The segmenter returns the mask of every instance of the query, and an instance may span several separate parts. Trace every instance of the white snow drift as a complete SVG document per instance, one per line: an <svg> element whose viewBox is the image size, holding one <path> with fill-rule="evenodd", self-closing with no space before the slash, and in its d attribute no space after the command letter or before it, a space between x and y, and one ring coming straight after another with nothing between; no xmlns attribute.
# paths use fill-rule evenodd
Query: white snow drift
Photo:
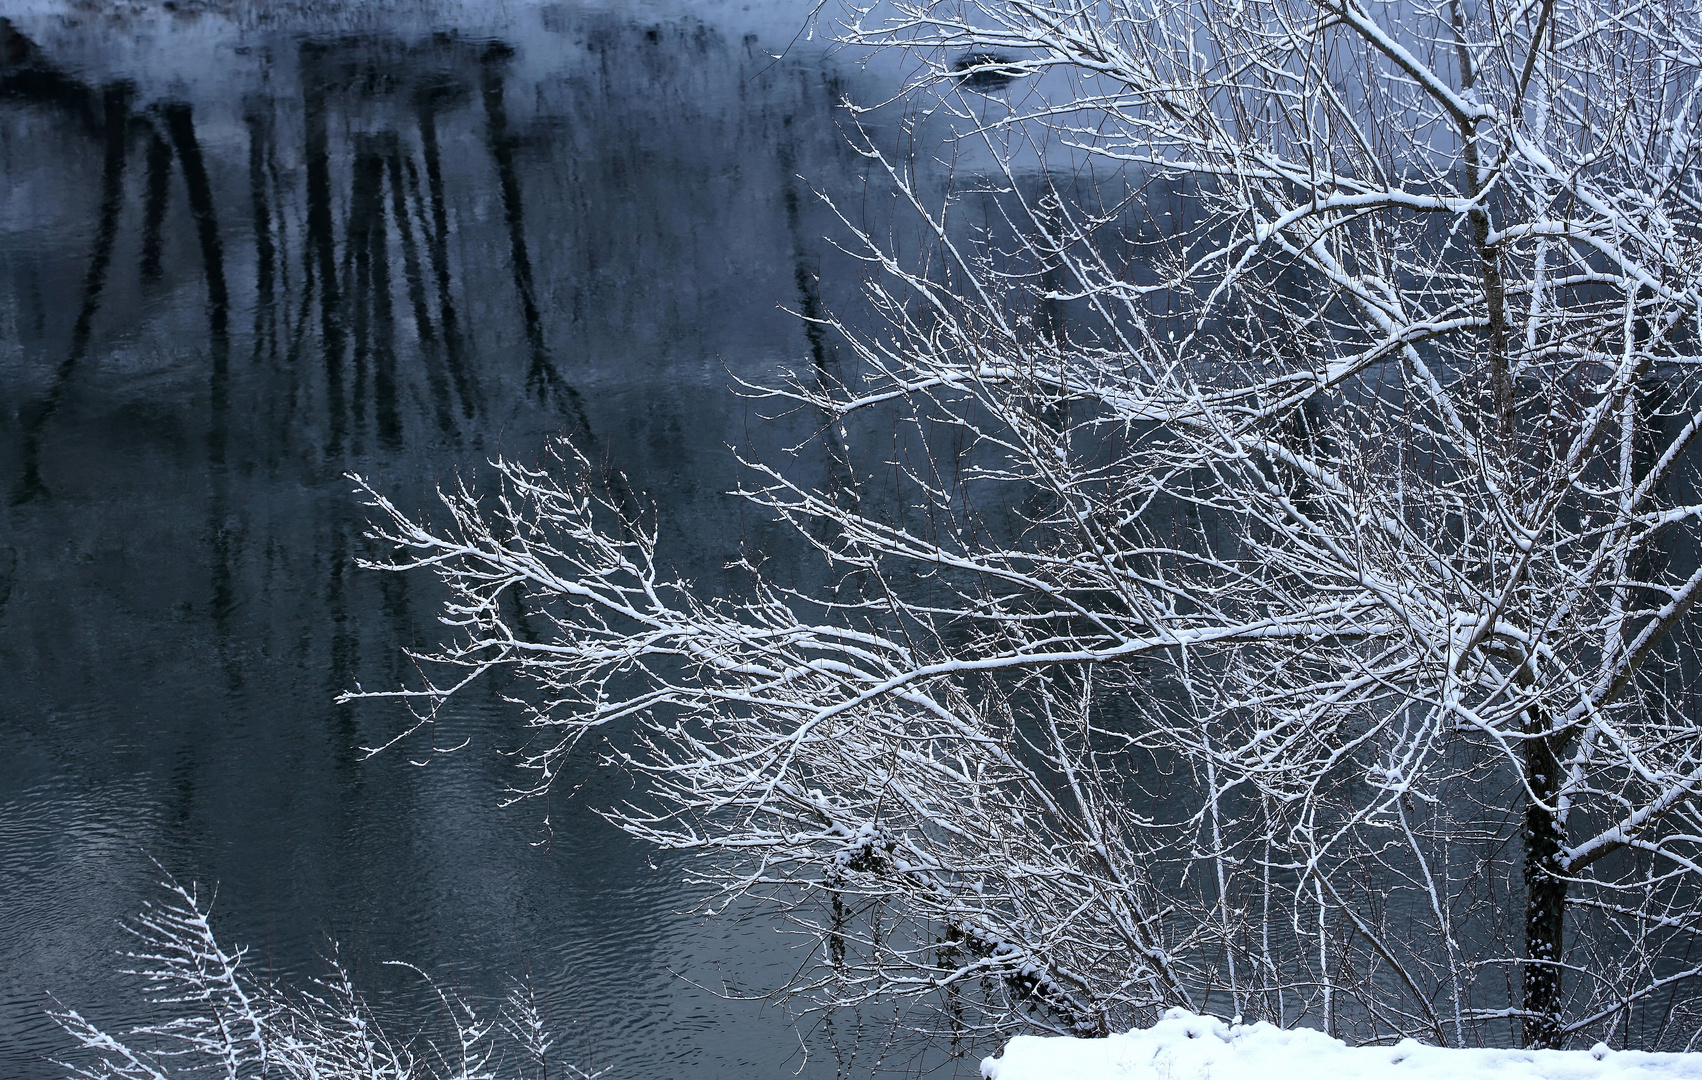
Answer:
<svg viewBox="0 0 1702 1080"><path fill-rule="evenodd" d="M1405 1040L1393 1046L1352 1047L1311 1028L1283 1030L1264 1023L1232 1025L1175 1008L1151 1028L1098 1039L1013 1037L1000 1057L984 1059L980 1072L989 1080L1497 1080L1665 1080L1702 1077L1702 1054L1615 1051L1600 1043L1590 1050L1446 1049Z"/></svg>

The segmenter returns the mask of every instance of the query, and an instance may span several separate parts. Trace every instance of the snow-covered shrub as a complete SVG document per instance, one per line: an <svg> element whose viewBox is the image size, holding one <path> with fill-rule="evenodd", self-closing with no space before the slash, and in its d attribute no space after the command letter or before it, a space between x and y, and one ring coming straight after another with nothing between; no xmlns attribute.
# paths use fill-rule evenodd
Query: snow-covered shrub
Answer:
<svg viewBox="0 0 1702 1080"><path fill-rule="evenodd" d="M327 975L304 987L289 987L251 972L244 964L246 949L225 947L217 940L210 921L210 897L169 877L162 882L163 897L132 920L136 948L123 954L129 974L143 981L148 1007L160 1018L116 1032L105 1030L73 1008L59 1005L49 1013L82 1051L61 1061L69 1076L91 1080L179 1080L209 1076L241 1080L540 1080L550 1076L587 1080L596 1077L556 1058L555 1042L541 1016L529 983L516 982L497 1017L482 1016L469 1002L405 963L425 981L440 1007L399 1033L382 1023L354 985L345 966L332 954Z"/></svg>

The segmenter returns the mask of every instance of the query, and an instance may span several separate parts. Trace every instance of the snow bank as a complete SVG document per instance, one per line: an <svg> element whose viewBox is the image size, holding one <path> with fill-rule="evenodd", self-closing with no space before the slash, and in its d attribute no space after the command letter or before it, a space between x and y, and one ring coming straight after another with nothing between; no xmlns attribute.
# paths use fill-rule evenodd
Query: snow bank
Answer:
<svg viewBox="0 0 1702 1080"><path fill-rule="evenodd" d="M984 1059L980 1070L987 1080L1669 1080L1702 1077L1702 1054L1614 1051L1601 1044L1588 1051L1443 1049L1407 1040L1393 1046L1352 1047L1312 1029L1281 1030L1265 1023L1233 1026L1175 1008L1151 1028L1094 1040L1030 1037L1014 1037L1000 1057Z"/></svg>

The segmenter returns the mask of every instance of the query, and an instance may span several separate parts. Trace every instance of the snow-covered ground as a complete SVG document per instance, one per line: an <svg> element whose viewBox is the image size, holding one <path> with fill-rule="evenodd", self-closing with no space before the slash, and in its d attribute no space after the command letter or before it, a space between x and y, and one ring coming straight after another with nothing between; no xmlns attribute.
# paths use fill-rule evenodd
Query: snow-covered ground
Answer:
<svg viewBox="0 0 1702 1080"><path fill-rule="evenodd" d="M1153 1027L1099 1040L1028 1037L1013 1038L1000 1057L985 1059L981 1071L988 1080L1666 1080L1702 1077L1702 1054L1614 1051L1601 1044L1590 1050L1534 1051L1488 1049L1443 1049L1407 1040L1393 1046L1353 1047L1310 1029L1282 1030L1267 1024L1235 1025L1173 1009Z"/></svg>

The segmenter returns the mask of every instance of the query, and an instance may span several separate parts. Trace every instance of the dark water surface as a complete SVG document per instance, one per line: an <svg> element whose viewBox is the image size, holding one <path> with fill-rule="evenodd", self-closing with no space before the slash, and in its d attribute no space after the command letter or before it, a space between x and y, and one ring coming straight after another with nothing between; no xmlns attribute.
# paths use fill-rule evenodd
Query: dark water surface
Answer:
<svg viewBox="0 0 1702 1080"><path fill-rule="evenodd" d="M764 921L702 921L678 865L624 838L589 811L620 796L620 776L590 772L586 791L553 804L498 808L518 723L491 685L467 700L442 739L472 739L465 751L416 767L423 744L364 759L359 749L397 733L407 717L394 705L334 706L339 689L396 685L408 671L398 648L436 635L432 582L356 569L370 549L345 470L366 472L404 505L425 506L431 485L498 452L533 459L550 435L567 433L662 502L667 540L688 575L710 579L737 549L780 542L720 496L735 480L728 443L774 444L784 436L725 390L729 374L756 379L810 359L813 344L792 315L855 275L821 238L833 224L796 172L831 190L859 182L832 105L862 74L800 44L778 62L806 8L506 6L446 14L401 7L240 15L154 4L50 7L0 23L0 1021L0 1078L57 1076L42 1057L66 1045L42 1013L50 994L106 1022L140 1018L135 986L116 974L121 922L154 895L151 857L184 879L218 884L217 924L262 967L300 977L334 939L368 988L412 993L381 960L404 959L477 994L498 992L509 973L535 978L574 1057L623 1077L824 1075L837 1063L819 1050L805 1063L785 1018L692 985L759 989L779 981L797 959Z"/></svg>

